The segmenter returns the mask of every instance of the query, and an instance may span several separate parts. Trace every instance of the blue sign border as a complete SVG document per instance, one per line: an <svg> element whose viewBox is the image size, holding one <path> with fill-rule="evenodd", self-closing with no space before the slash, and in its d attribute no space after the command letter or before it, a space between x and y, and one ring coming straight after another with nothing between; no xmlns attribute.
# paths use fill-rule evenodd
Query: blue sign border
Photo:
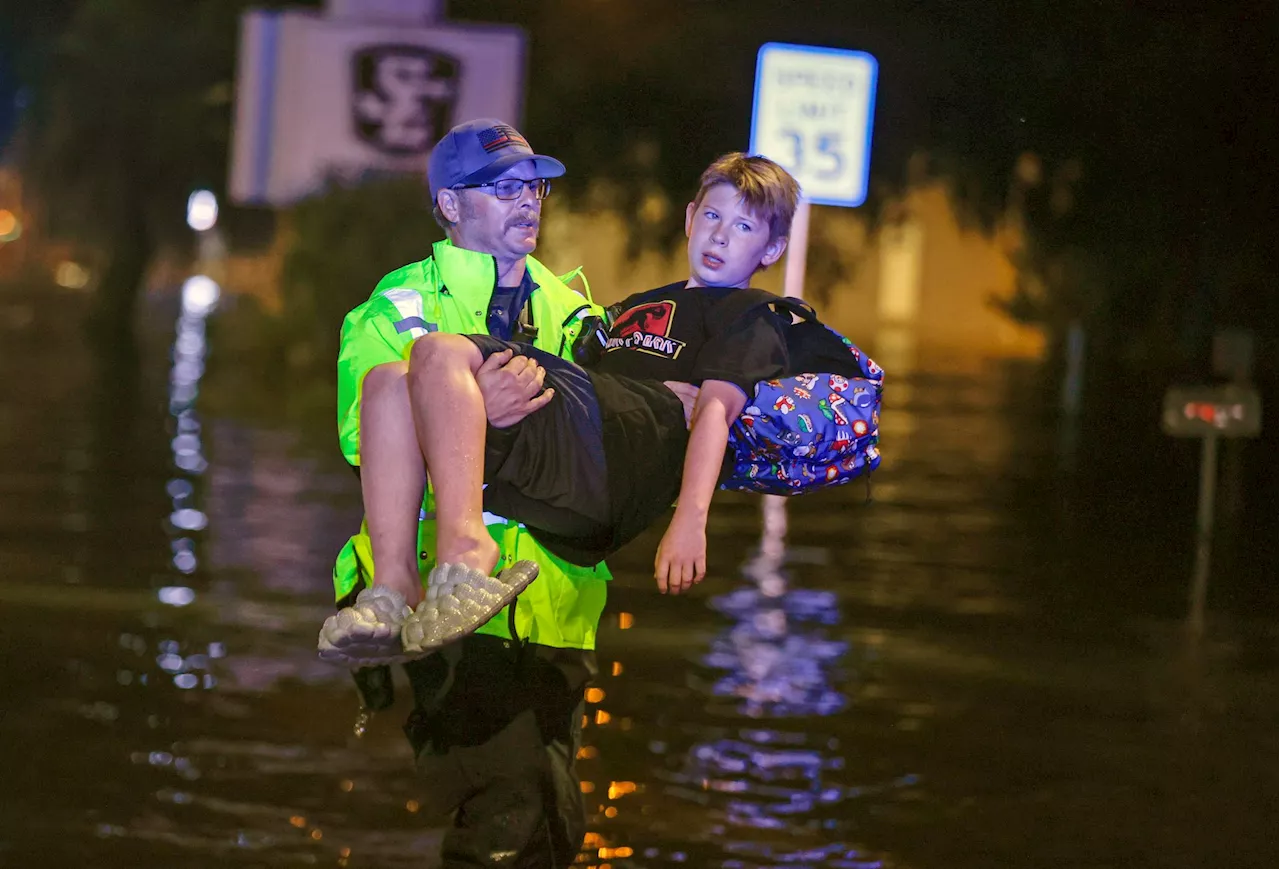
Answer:
<svg viewBox="0 0 1280 869"><path fill-rule="evenodd" d="M754 155L760 154L757 146L758 108L763 70L766 54L774 50L785 51L789 53L806 53L836 55L861 58L870 63L870 76L864 156L857 192L849 199L829 199L805 198L813 204L853 207L863 204L866 200L868 191L871 148L872 144L878 73L878 62L874 56L864 51L816 46L769 42L762 45L758 51L753 99L749 152Z"/></svg>

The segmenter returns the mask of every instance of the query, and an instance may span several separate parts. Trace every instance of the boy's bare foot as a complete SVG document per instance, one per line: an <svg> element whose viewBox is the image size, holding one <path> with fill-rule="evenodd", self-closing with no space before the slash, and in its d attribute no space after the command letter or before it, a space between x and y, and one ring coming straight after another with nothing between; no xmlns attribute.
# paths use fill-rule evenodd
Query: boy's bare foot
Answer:
<svg viewBox="0 0 1280 869"><path fill-rule="evenodd" d="M423 597L423 583L415 565L398 570L387 567L381 568L376 571L373 583L374 587L382 587L392 590L401 595L410 607L416 606Z"/></svg>
<svg viewBox="0 0 1280 869"><path fill-rule="evenodd" d="M452 533L441 526L438 531L437 546L437 564L464 565L490 576L500 557L500 549L482 523L478 528L464 529Z"/></svg>

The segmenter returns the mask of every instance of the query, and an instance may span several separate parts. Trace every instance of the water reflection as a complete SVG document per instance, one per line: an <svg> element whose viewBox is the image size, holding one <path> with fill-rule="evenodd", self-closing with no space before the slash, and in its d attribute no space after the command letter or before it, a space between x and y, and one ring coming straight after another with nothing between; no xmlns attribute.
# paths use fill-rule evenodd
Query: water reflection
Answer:
<svg viewBox="0 0 1280 869"><path fill-rule="evenodd" d="M760 532L759 499L718 501L710 531L722 563L746 562L679 600L655 595L649 573L653 548L617 558L580 760L591 833L578 866L606 869L689 867L958 867L1070 865L1157 867L1264 864L1274 850L1267 826L1275 797L1275 621L1220 614L1193 685L1177 681L1185 565L1174 535L1186 503L1149 485L1127 493L1136 473L1103 485L1150 442L1117 438L1095 477L1066 489L1055 472L1053 421L992 372L897 377L883 433L892 455L870 510L837 494L793 501ZM6 785L21 797L0 814L0 864L103 867L331 865L391 869L437 865L441 821L420 811L423 790L398 727L405 707L375 719L363 741L350 736L354 698L349 678L313 657L314 628L333 605L327 579L335 549L360 519L358 489L322 422L312 447L285 413L265 419L218 400L230 364L207 367L209 342L230 311L152 300L167 319L149 336L142 371L94 362L81 347L73 299L36 300L30 329L0 321L0 495L0 606L4 607Z"/></svg>
<svg viewBox="0 0 1280 869"><path fill-rule="evenodd" d="M195 275L186 280L182 288L180 313L176 324L176 334L172 349L168 409L174 421L174 435L171 442L174 466L180 472L165 485L173 507L168 520L174 533L170 543L173 567L183 575L194 574L198 565L195 540L187 533L203 531L208 523L207 515L196 505L196 481L208 467L201 440L201 424L196 408L200 382L205 370L206 340L206 319L216 308L220 293L218 284L206 275ZM159 592L160 602L175 606L184 606L194 601L195 591L185 587L164 587Z"/></svg>
<svg viewBox="0 0 1280 869"><path fill-rule="evenodd" d="M200 381L205 369L206 341L206 319L216 308L221 288L206 275L188 277L182 287L180 305L172 348L168 395L168 411L173 420L172 459L176 474L164 486L172 505L168 520L172 568L185 578L196 572L199 562L194 534L207 528L207 516L199 507L196 484L208 466L201 440L201 425L196 407ZM213 689L218 679L210 669L210 662L225 655L222 643L210 643L198 652L184 655L182 642L168 638L158 641L154 662L179 690ZM196 590L187 585L174 583L161 586L155 594L160 603L172 607L187 607L196 601ZM149 673L120 668L115 676L119 685L148 685ZM120 635L120 647L138 652L138 646L146 647L146 640L128 632ZM146 752L149 758L172 758L167 751Z"/></svg>
<svg viewBox="0 0 1280 869"><path fill-rule="evenodd" d="M771 496L764 501L764 530L759 552L742 570L751 584L713 599L709 606L736 622L716 638L702 661L709 668L725 672L712 686L712 697L736 698L735 711L748 717L773 718L834 714L845 708L848 698L831 687L831 670L848 649L848 642L829 640L822 628L837 624L841 618L835 593L791 588L785 569L785 499Z"/></svg>
<svg viewBox="0 0 1280 869"><path fill-rule="evenodd" d="M728 869L753 869L778 866L878 867L882 864L855 845L835 839L842 824L836 806L861 794L862 788L843 785L831 775L846 767L839 740L811 732L804 719L836 715L847 707L849 698L832 684L850 644L830 638L827 628L842 620L835 593L794 588L786 569L786 500L768 497L764 504L764 526L759 551L742 570L749 584L711 600L710 606L734 622L716 636L701 663L720 676L710 685L711 709L727 700L736 714L760 721L760 726L738 728L736 733L696 743L685 753L681 769L669 777L668 794L715 806L723 819L723 857L715 864ZM793 837L823 831L823 844L802 847L741 835L748 830L771 831ZM900 784L909 786L912 777L903 777Z"/></svg>
<svg viewBox="0 0 1280 869"><path fill-rule="evenodd" d="M833 635L843 616L836 593L796 587L787 566L796 559L824 561L825 550L794 552L786 548L786 498L764 498L760 543L741 571L744 582L727 593L710 598L707 606L724 620L704 650L692 658L689 679L705 715L695 715L692 704L683 704L688 712L645 724L650 774L640 781L586 782L587 799L597 807L583 862L603 867L689 865L744 869L815 867L871 869L884 865L880 857L851 839L857 835L849 802L913 788L919 777L903 773L883 782L850 782L844 743L835 734L846 728L822 722L850 709L849 687L858 683L847 662L850 642ZM589 744L582 756L587 763L630 742L621 732L608 739L609 729L631 730L632 720L599 707L588 718ZM588 700L605 701L609 690L600 690ZM615 677L627 668L619 661L609 672ZM634 622L630 614L621 613L618 626ZM634 816L655 816L649 825Z"/></svg>

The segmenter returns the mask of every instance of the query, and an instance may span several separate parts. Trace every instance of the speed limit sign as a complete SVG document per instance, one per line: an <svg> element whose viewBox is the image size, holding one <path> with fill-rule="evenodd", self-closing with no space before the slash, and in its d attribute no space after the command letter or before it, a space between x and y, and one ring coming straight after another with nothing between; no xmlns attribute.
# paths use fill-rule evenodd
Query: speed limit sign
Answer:
<svg viewBox="0 0 1280 869"><path fill-rule="evenodd" d="M820 205L857 206L866 200L875 91L878 65L874 57L864 52L768 42L758 53L750 151L778 162L799 181L804 199Z"/></svg>

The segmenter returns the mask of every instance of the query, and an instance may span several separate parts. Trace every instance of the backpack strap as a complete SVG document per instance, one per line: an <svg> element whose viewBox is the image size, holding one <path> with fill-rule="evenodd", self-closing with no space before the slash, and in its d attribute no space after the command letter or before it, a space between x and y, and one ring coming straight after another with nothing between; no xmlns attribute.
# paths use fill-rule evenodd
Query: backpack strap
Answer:
<svg viewBox="0 0 1280 869"><path fill-rule="evenodd" d="M813 307L802 299L778 296L769 292L753 288L745 288L727 296L718 303L716 310L727 329L740 318L762 307L768 307L777 314L787 317L786 340L788 356L788 364L784 377L803 372L827 372L849 377L867 377L857 354L851 354L842 337L822 323ZM799 322L791 321L793 315Z"/></svg>
<svg viewBox="0 0 1280 869"><path fill-rule="evenodd" d="M726 324L732 324L742 317L760 307L768 306L777 313L788 313L808 322L819 322L816 312L808 303L798 298L778 296L772 293L754 288L745 288L728 295L716 305L717 313Z"/></svg>

